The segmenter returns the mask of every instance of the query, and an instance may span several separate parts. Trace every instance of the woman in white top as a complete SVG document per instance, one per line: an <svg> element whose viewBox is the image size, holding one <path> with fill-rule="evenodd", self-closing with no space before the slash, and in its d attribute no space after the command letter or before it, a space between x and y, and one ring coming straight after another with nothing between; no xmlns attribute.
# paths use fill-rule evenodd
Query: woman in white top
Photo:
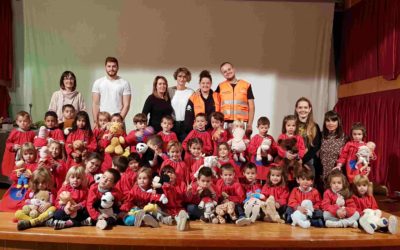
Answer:
<svg viewBox="0 0 400 250"><path fill-rule="evenodd" d="M86 108L83 96L76 90L77 83L76 78L73 72L69 71L62 72L60 79L60 90L53 93L50 103L49 107L49 111L53 111L57 113L59 123L63 122L62 107L67 104L70 104L74 106L76 113L83 110L86 110Z"/></svg>
<svg viewBox="0 0 400 250"><path fill-rule="evenodd" d="M186 87L186 85L191 79L191 73L186 67L182 67L177 69L174 73L174 78L177 82L176 86L168 88L168 91L171 98L171 104L173 108L175 121L174 126L174 131L178 138L178 140L182 142L185 138L187 134L186 135L186 130L184 126L185 113L187 104L190 97L194 92L192 89Z"/></svg>

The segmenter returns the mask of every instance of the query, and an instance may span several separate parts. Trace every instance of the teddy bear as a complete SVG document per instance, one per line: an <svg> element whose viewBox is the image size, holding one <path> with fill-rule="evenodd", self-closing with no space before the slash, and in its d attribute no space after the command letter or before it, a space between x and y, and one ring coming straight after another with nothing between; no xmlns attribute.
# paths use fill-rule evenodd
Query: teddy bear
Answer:
<svg viewBox="0 0 400 250"><path fill-rule="evenodd" d="M314 211L312 201L308 200L303 200L301 204L302 207L306 208L307 212L307 214L305 214L297 210L291 215L292 221L292 226L294 226L298 225L303 228L309 228L311 225L309 218L311 218Z"/></svg>
<svg viewBox="0 0 400 250"><path fill-rule="evenodd" d="M217 215L212 221L212 223L216 224L220 223L221 224L225 224L226 222L225 215L229 215L232 221L236 221L237 219L237 217L235 211L235 203L231 201L227 201L227 202L217 205L215 211Z"/></svg>
<svg viewBox="0 0 400 250"><path fill-rule="evenodd" d="M281 223L285 223L286 222L282 219L281 218L277 210L276 209L275 204L276 202L274 196L270 195L266 201L261 203L261 208L265 215L264 220L264 221L271 222Z"/></svg>
<svg viewBox="0 0 400 250"><path fill-rule="evenodd" d="M25 204L22 208L22 211L27 215L34 219L34 218L38 217L41 213L45 212L51 205L50 200L50 194L48 191L40 190L29 199L28 198L25 202L26 206Z"/></svg>
<svg viewBox="0 0 400 250"><path fill-rule="evenodd" d="M124 152L122 145L125 144L125 140L123 136L124 133L123 124L118 122L110 122L107 126L107 131L105 135L102 137L108 140L111 140L110 144L105 148L105 152L107 153L119 155L123 154Z"/></svg>
<svg viewBox="0 0 400 250"><path fill-rule="evenodd" d="M76 163L81 163L86 153L86 149L84 141L80 140L74 140L71 146L71 144L68 146L72 149L71 156Z"/></svg>
<svg viewBox="0 0 400 250"><path fill-rule="evenodd" d="M76 205L76 202L72 199L71 194L70 192L66 191L62 191L59 195L59 205L64 206L64 210L71 218L75 218L77 215L77 211L75 211L70 207Z"/></svg>
<svg viewBox="0 0 400 250"><path fill-rule="evenodd" d="M389 220L383 217L382 216L382 211L378 209L365 209L359 221L360 225L366 232L370 234L374 234L374 232L380 228L388 227L388 231L393 234L397 234L397 223L398 225L397 219L395 216L391 216L390 215Z"/></svg>
<svg viewBox="0 0 400 250"><path fill-rule="evenodd" d="M265 154L270 148L271 146L271 139L267 138L263 138L262 142L258 148L257 147L256 157L256 161L261 161L263 153ZM273 159L271 155L269 153L267 156L268 161L272 161Z"/></svg>
<svg viewBox="0 0 400 250"><path fill-rule="evenodd" d="M288 175L288 179L290 180L294 179L302 168L302 164L299 162L300 158L296 159L290 160L286 158L282 158L278 156L277 156L275 160L275 162L282 166L285 170ZM278 143L280 147L284 149L284 150L293 154L297 154L298 153L298 149L296 145L297 143L297 139L293 137L286 139L282 140L278 140Z"/></svg>
<svg viewBox="0 0 400 250"><path fill-rule="evenodd" d="M210 190L208 189L204 189L206 190L202 190L202 191L199 196L200 196L201 200L198 206L199 208L204 210L204 212L203 216L206 221L212 221L215 217L215 209L217 205L217 203L216 201L212 199L212 194Z"/></svg>
<svg viewBox="0 0 400 250"><path fill-rule="evenodd" d="M15 167L14 171L18 173L16 174L20 173L20 175L18 178L17 184L16 187L18 189L23 188L21 187L27 188L29 187L28 182L29 184L29 180L25 175L26 172L29 175L33 174L32 173L30 170L25 168L25 164L23 160L20 160L15 163Z"/></svg>
<svg viewBox="0 0 400 250"><path fill-rule="evenodd" d="M113 209L114 201L114 197L111 192L105 192L102 196L100 206L98 210L99 210L100 214L97 221L96 226L98 228L104 230L108 225L106 218L112 218L116 219L116 214L115 214Z"/></svg>
<svg viewBox="0 0 400 250"><path fill-rule="evenodd" d="M240 128L239 126L232 129L232 134L233 138L229 140L228 139L228 143L231 147L231 149L233 153L233 158L237 163L240 159L241 162L246 162L246 160L244 156L244 152L246 151L249 141L248 139L244 139L245 135L245 131L241 126Z"/></svg>
<svg viewBox="0 0 400 250"><path fill-rule="evenodd" d="M48 131L46 127L45 126L41 126L39 129L38 134L34 139L34 144L35 148L39 149L40 148L47 145L48 143Z"/></svg>
<svg viewBox="0 0 400 250"><path fill-rule="evenodd" d="M204 158L204 162L193 175L197 180L199 172L203 167L207 167L211 169L214 177L217 177L217 173L216 173L214 168L219 166L220 165L218 161L218 157L216 156L208 156Z"/></svg>

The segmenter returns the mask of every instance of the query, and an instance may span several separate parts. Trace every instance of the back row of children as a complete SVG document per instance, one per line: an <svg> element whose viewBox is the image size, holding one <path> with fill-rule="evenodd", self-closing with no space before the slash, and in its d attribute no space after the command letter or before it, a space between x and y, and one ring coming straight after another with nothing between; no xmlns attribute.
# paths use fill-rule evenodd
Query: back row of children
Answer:
<svg viewBox="0 0 400 250"><path fill-rule="evenodd" d="M270 124L268 118L260 116L257 126L260 132L250 140L244 136L243 123L235 121L231 134L223 129L223 114L212 113L212 131L205 131L206 115L196 114L194 129L180 145L172 131L173 118L167 116L162 119L161 126L163 130L156 137L147 126L147 117L139 113L133 118L136 129L127 135L123 132L116 135L124 138L118 141L124 146L130 146L127 156L116 156L114 152L104 152L105 147L112 143L114 134L110 136L108 123L112 121L123 126L121 116L100 113L98 120L101 127L92 132L88 115L81 110L76 116L65 140L57 125L57 116L53 111L45 114L46 138L50 136L47 155L40 151L40 160L36 156L38 143L44 141L30 130L30 117L25 111L17 114L18 129L12 131L7 142L6 154L9 160L19 151L24 164L12 169L9 175L15 184L9 190L9 201L3 199L0 208L4 211L19 209L16 213L19 230L46 223L56 229L74 226L95 224L103 229L119 222L139 226L143 224L156 227L159 221L169 225L176 223L179 231L188 227L188 219L201 219L205 222L222 223L230 220L239 225L247 225L259 218L273 222L286 222L306 228L311 225L333 227L358 226L357 221L365 208L378 209L371 195L366 192L362 193L359 189L368 178L360 172L362 181L359 185L354 182L361 201L356 204L350 194L346 177L339 171L332 172L328 183L330 187L325 192L322 204L319 192L312 187L314 174L311 168L301 165L301 158L306 151L301 137L296 135L296 119L293 115L285 117L279 146L268 133ZM39 191L48 191L48 204L36 208L32 203ZM152 158L144 157L144 152L135 152L141 142L147 142L148 149L153 151ZM388 227L391 232L397 231L397 219L391 216L381 227ZM160 189L152 188L151 178L159 174L164 181ZM374 232L377 227L365 219L359 222L368 233ZM83 147L77 150L74 143L81 140ZM103 172L102 176L95 182L95 174ZM56 196L56 207L52 206L52 196ZM3 173L11 170L3 165ZM63 156L64 148L67 156L66 162ZM108 201L112 206L108 208L104 201ZM186 151L182 161L182 148ZM300 186L293 189L295 182ZM26 187L28 178L31 184ZM104 158L100 155L96 151L104 154Z"/></svg>

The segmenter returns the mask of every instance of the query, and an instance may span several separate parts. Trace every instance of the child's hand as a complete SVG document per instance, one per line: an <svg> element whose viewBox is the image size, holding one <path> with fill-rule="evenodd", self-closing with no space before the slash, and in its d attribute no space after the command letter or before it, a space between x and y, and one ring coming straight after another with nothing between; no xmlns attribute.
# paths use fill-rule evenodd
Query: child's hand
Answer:
<svg viewBox="0 0 400 250"><path fill-rule="evenodd" d="M296 158L297 156L297 154L293 154L289 152L286 152L286 157L288 160L292 160Z"/></svg>
<svg viewBox="0 0 400 250"><path fill-rule="evenodd" d="M332 171L335 170L341 170L342 164L338 163L332 170Z"/></svg>
<svg viewBox="0 0 400 250"><path fill-rule="evenodd" d="M280 204L277 202L275 202L275 206L277 210L278 209L280 208Z"/></svg>
<svg viewBox="0 0 400 250"><path fill-rule="evenodd" d="M18 144L14 144L13 147L13 151L18 151L21 147L22 146Z"/></svg>
<svg viewBox="0 0 400 250"><path fill-rule="evenodd" d="M228 199L229 197L229 196L226 192L222 192L222 194L221 194L224 199Z"/></svg>
<svg viewBox="0 0 400 250"><path fill-rule="evenodd" d="M30 171L26 171L25 170L24 175L26 178L30 178L32 175L32 174Z"/></svg>
<svg viewBox="0 0 400 250"><path fill-rule="evenodd" d="M345 218L347 214L345 208L339 208L337 211L337 215L339 219L341 219Z"/></svg>
<svg viewBox="0 0 400 250"><path fill-rule="evenodd" d="M18 178L21 176L22 172L19 170L15 172L17 173L16 174Z"/></svg>

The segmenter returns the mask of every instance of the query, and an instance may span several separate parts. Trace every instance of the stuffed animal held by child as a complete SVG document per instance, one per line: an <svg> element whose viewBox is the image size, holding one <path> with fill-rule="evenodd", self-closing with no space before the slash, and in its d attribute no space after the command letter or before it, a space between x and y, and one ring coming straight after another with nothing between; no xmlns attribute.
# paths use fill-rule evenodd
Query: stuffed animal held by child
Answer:
<svg viewBox="0 0 400 250"><path fill-rule="evenodd" d="M147 143L138 143L136 146L136 152L142 155L140 164L144 165L148 165L146 166L152 167L156 165L160 165L162 163L163 159L157 155L156 151L158 151L158 149L162 149L163 142L161 137L158 135L153 135L148 138Z"/></svg>
<svg viewBox="0 0 400 250"><path fill-rule="evenodd" d="M215 217L215 209L217 205L217 203L216 201L212 199L212 194L210 190L208 189L204 189L200 194L201 201L200 202L198 206L199 208L204 210L204 219L206 219L208 221L212 221Z"/></svg>
<svg viewBox="0 0 400 250"><path fill-rule="evenodd" d="M168 175L163 175L159 176L155 176L153 179L152 184L152 188L157 192L155 193L161 195L159 200L162 204L166 204L168 203L168 199L163 192L163 191L162 187L164 183L168 183L170 180Z"/></svg>
<svg viewBox="0 0 400 250"><path fill-rule="evenodd" d="M282 158L278 156L277 158L276 156L275 162L281 165L285 170L288 175L289 180L290 179L295 179L300 170L302 169L302 165L299 161L299 159L294 159L290 160L286 158ZM297 139L293 137L291 138L286 139L282 140L279 140L278 143L284 150L293 154L297 154L298 153L298 149L296 145L297 143Z"/></svg>
<svg viewBox="0 0 400 250"><path fill-rule="evenodd" d="M110 145L109 145L105 148L105 152L108 153L113 154L120 155L124 153L124 150L121 145L125 144L125 140L123 136L122 136L124 132L123 125L122 123L116 122L112 122L108 124L108 133L107 133L102 137L111 140Z"/></svg>
<svg viewBox="0 0 400 250"><path fill-rule="evenodd" d="M219 166L218 157L216 156L208 156L204 158L204 164L200 166L198 170L193 175L197 180L200 169L204 168L205 167L210 168L214 177L217 177L217 173L215 172L214 168Z"/></svg>
<svg viewBox="0 0 400 250"><path fill-rule="evenodd" d="M216 214L217 214L216 218L212 220L212 223L218 224L218 223L222 224L226 224L225 215L228 214L233 222L237 220L237 217L235 211L235 203L231 201L228 201L224 203L217 206L216 209Z"/></svg>
<svg viewBox="0 0 400 250"><path fill-rule="evenodd" d="M29 199L28 198L25 202L26 205L23 206L22 210L24 213L32 218L36 218L37 217L42 213L46 211L51 205L50 200L50 193L47 191L40 190Z"/></svg>
<svg viewBox="0 0 400 250"><path fill-rule="evenodd" d="M80 163L82 162L84 157L85 157L86 151L86 147L84 141L80 140L76 140L71 144L69 144L69 147L72 149L71 156L76 163Z"/></svg>
<svg viewBox="0 0 400 250"><path fill-rule="evenodd" d="M116 219L116 214L115 214L113 209L114 201L114 197L111 192L106 192L102 195L101 200L100 206L99 208L99 212L101 213L98 218L96 225L97 228L104 230L108 225L107 220L106 222L105 218L112 218Z"/></svg>
<svg viewBox="0 0 400 250"><path fill-rule="evenodd" d="M298 225L303 228L309 228L311 225L309 218L311 218L314 211L313 205L311 201L309 200L303 200L301 204L302 207L306 208L307 212L307 214L304 214L298 210L295 211L291 216L293 223L292 221L292 226L294 226Z"/></svg>
<svg viewBox="0 0 400 250"><path fill-rule="evenodd" d="M18 189L24 187L24 188L28 188L29 186L29 178L27 178L25 174L31 175L33 173L28 169L26 169L25 164L23 160L19 160L21 161L17 161L16 164L14 171L17 172L17 176L19 172L19 175L16 187Z"/></svg>
<svg viewBox="0 0 400 250"><path fill-rule="evenodd" d="M243 203L244 203L244 208L246 217L252 219L250 220L254 223L258 217L260 212L261 207L263 204L262 199L265 199L265 196L262 194L260 189L258 189L254 192L247 192L246 194L246 198Z"/></svg>
<svg viewBox="0 0 400 250"><path fill-rule="evenodd" d="M244 152L246 151L249 141L248 139L244 139L245 135L245 131L242 127L238 126L238 127L233 128L232 132L233 138L228 141L228 143L231 147L231 149L233 153L233 158L237 163L240 159L241 162L246 162L246 158L244 156Z"/></svg>
<svg viewBox="0 0 400 250"><path fill-rule="evenodd" d="M358 166L362 166L359 169L360 172L363 172L368 169L371 152L370 148L368 146L364 145L363 145L359 147L357 153L356 152L357 159L356 168L357 170Z"/></svg>
<svg viewBox="0 0 400 250"><path fill-rule="evenodd" d="M66 213L68 215L72 218L75 218L77 215L77 211L74 211L71 207L76 205L76 202L72 199L71 194L70 192L66 191L62 191L59 196L59 205L61 205Z"/></svg>
<svg viewBox="0 0 400 250"><path fill-rule="evenodd" d="M256 157L256 161L261 161L262 159L262 155L264 154L270 149L271 145L271 139L267 138L263 138L261 145L257 148ZM273 159L271 155L269 154L267 154L267 157L268 161L272 161Z"/></svg>
<svg viewBox="0 0 400 250"><path fill-rule="evenodd" d="M40 148L47 145L48 143L48 131L46 127L45 126L41 126L39 129L38 134L34 139L34 144L35 148L39 149Z"/></svg>

